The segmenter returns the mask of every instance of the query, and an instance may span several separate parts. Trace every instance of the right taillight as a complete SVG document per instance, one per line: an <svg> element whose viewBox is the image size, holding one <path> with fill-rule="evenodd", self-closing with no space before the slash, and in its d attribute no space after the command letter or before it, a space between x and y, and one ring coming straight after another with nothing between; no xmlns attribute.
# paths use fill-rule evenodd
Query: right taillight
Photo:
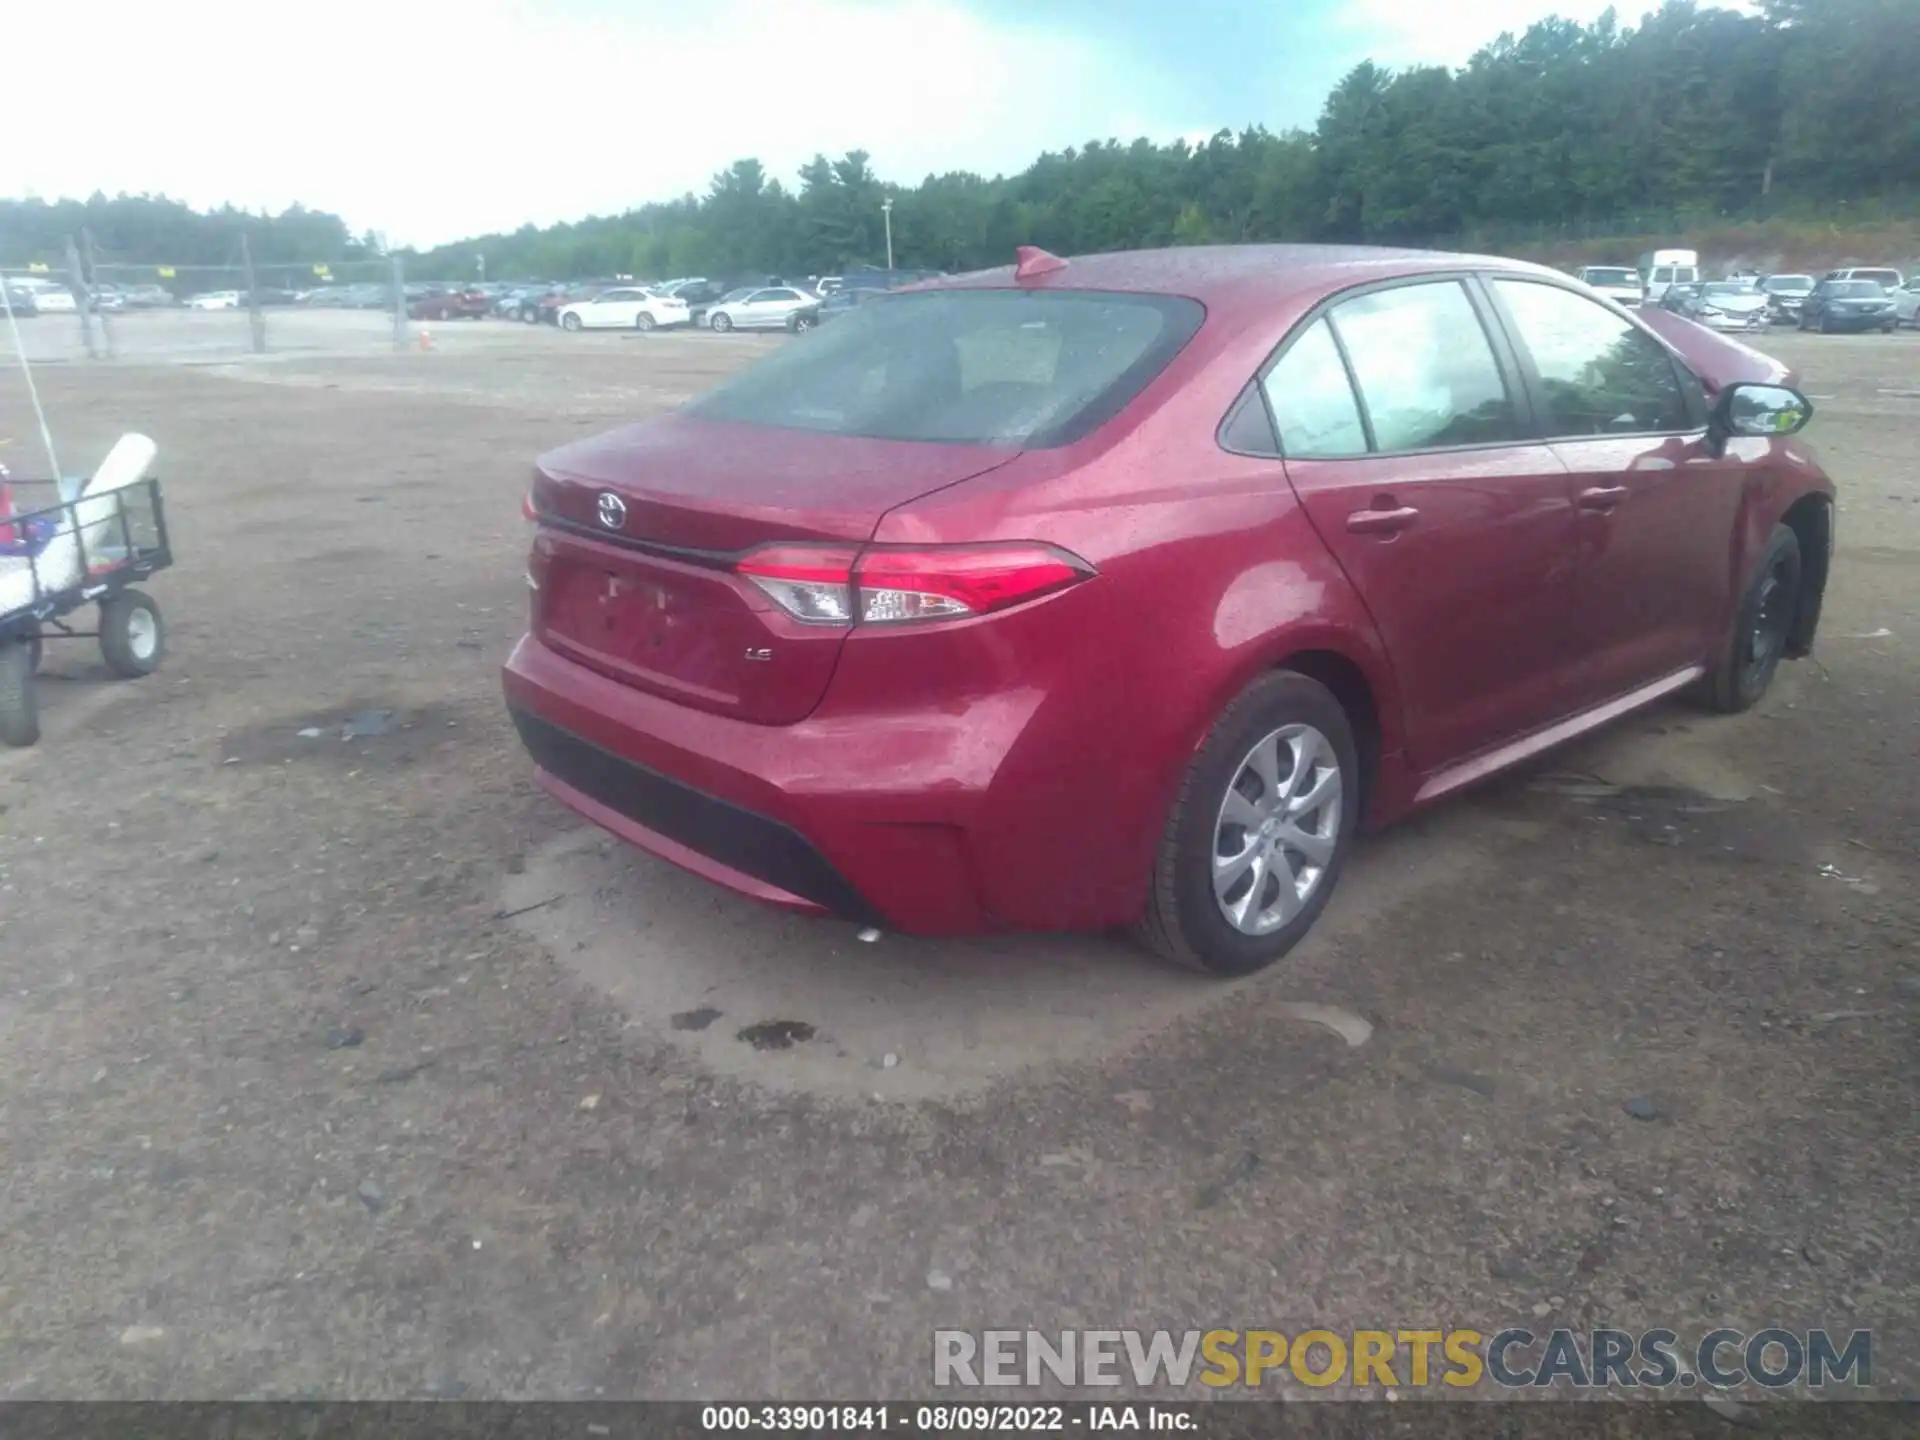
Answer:
<svg viewBox="0 0 1920 1440"><path fill-rule="evenodd" d="M1094 574L1092 567L1072 554L1047 544L1019 543L931 547L873 546L861 551L842 546L776 545L749 553L735 568L795 618L813 624L897 624L967 618L992 613L1074 585Z"/></svg>

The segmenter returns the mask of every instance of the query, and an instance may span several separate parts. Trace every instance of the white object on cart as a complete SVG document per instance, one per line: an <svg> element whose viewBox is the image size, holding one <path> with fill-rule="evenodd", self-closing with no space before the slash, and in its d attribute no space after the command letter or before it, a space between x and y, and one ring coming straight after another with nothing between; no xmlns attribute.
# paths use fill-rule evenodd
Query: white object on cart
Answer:
<svg viewBox="0 0 1920 1440"><path fill-rule="evenodd" d="M84 579L82 556L94 563L118 556L120 506L113 493L144 480L158 449L154 441L139 433L127 433L115 444L92 477L81 487L71 513L30 562L26 557L0 557L0 615L33 605L37 591L42 594L74 587ZM67 499L65 484L61 485L62 499Z"/></svg>

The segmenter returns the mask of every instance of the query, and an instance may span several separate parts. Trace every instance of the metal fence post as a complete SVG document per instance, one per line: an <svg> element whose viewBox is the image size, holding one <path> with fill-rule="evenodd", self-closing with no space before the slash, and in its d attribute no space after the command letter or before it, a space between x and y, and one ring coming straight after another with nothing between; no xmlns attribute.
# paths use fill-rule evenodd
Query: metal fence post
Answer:
<svg viewBox="0 0 1920 1440"><path fill-rule="evenodd" d="M266 353L266 338L265 319L260 304L257 284L247 236L243 233L241 237L241 252L246 290L245 300L248 308L252 350L256 353Z"/></svg>
<svg viewBox="0 0 1920 1440"><path fill-rule="evenodd" d="M96 298L99 281L98 251L92 239L90 231L84 227L81 233L81 245L89 285ZM105 358L109 360L116 358L116 341L110 312L102 308L98 314Z"/></svg>
<svg viewBox="0 0 1920 1440"><path fill-rule="evenodd" d="M404 265L400 257L394 256L390 260L393 337L393 344L396 350L404 349L408 343L408 320L404 289Z"/></svg>
<svg viewBox="0 0 1920 1440"><path fill-rule="evenodd" d="M99 359L92 326L92 292L84 277L76 244L71 236L66 241L66 256L70 281L76 304L84 346L89 359Z"/></svg>

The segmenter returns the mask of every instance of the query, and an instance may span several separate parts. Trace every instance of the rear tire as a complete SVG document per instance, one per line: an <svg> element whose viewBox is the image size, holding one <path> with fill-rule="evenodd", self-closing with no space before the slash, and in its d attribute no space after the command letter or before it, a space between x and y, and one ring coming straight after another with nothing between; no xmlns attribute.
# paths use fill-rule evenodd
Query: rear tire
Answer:
<svg viewBox="0 0 1920 1440"><path fill-rule="evenodd" d="M142 591L125 588L100 603L100 646L104 660L113 674L125 680L146 677L159 667L165 652L165 626L158 605Z"/></svg>
<svg viewBox="0 0 1920 1440"><path fill-rule="evenodd" d="M648 312L642 311L636 316L635 329L641 332L649 332L656 328L656 323L653 316Z"/></svg>
<svg viewBox="0 0 1920 1440"><path fill-rule="evenodd" d="M29 644L18 639L0 640L0 743L18 747L32 746L40 737L34 674L34 657Z"/></svg>
<svg viewBox="0 0 1920 1440"><path fill-rule="evenodd" d="M1363 786L1351 724L1338 700L1317 680L1283 670L1256 679L1220 716L1189 766L1159 845L1146 908L1135 933L1148 948L1179 964L1224 978L1251 974L1278 961L1308 932L1331 896L1357 830ZM1255 756L1272 747L1274 784L1259 772ZM1290 842L1296 838L1318 852L1318 859ZM1231 862L1255 854L1252 865Z"/></svg>
<svg viewBox="0 0 1920 1440"><path fill-rule="evenodd" d="M1802 560L1797 534L1786 525L1775 525L1737 610L1732 632L1722 646L1721 655L1701 690L1709 707L1723 714L1741 713L1756 704L1769 689L1785 651L1801 601Z"/></svg>

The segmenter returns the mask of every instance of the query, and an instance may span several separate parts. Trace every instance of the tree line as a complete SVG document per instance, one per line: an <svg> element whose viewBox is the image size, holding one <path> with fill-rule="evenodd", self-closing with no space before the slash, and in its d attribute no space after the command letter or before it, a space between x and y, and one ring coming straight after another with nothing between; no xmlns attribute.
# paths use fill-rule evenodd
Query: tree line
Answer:
<svg viewBox="0 0 1920 1440"><path fill-rule="evenodd" d="M1463 68L1355 66L1332 90L1312 131L1222 130L1204 143L1103 140L1045 155L1014 176L943 173L906 187L879 180L865 151L809 161L790 185L747 158L716 174L707 192L560 225L485 236L405 255L409 276L447 278L476 275L481 256L489 278L828 272L886 257L882 202L891 199L894 252L900 265L957 271L1007 262L1016 244L1033 243L1063 254L1145 246L1288 239L1411 244L1469 242L1519 227L1594 226L1626 213L1706 217L1920 199L1920 7L1911 0L1764 0L1757 15L1670 0L1634 27L1609 11L1589 26L1552 18L1485 46ZM252 234L256 261L343 261L378 253L375 236L352 237L338 217L298 209L270 218L229 210L202 216L165 199L96 197L86 202L0 202L0 261L57 249L80 223L119 258L231 264L240 229Z"/></svg>

